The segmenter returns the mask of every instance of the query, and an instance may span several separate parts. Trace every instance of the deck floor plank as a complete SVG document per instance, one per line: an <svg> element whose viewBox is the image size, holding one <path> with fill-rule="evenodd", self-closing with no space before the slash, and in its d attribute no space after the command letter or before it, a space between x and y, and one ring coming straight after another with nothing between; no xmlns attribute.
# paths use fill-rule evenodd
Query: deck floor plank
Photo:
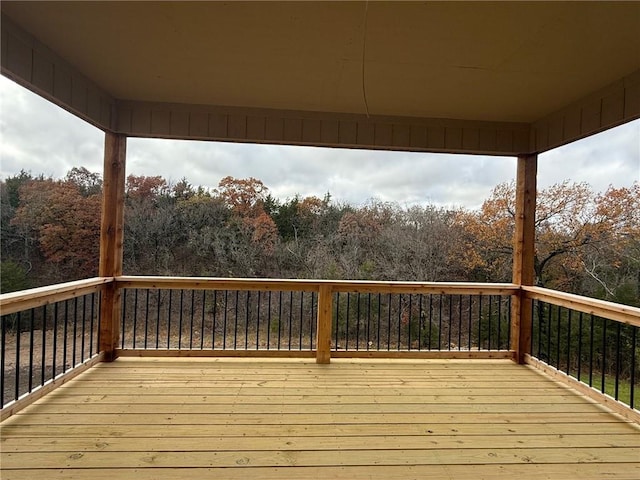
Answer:
<svg viewBox="0 0 640 480"><path fill-rule="evenodd" d="M58 478L159 480L176 478L257 479L331 478L336 479L487 478L640 479L640 428L551 379L505 360L335 360L329 365L317 365L310 360L120 358L116 362L99 364L2 423L0 460L2 479Z"/></svg>

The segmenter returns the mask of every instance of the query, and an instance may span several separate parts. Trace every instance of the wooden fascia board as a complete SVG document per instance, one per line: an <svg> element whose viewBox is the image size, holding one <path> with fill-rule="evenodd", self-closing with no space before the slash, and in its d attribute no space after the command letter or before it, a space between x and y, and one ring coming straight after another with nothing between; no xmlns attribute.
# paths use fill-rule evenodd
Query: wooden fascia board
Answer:
<svg viewBox="0 0 640 480"><path fill-rule="evenodd" d="M471 121L447 119L405 117L369 116L357 114L234 107L124 101L118 101L118 132L130 136L153 138L170 138L296 145L453 153L500 155L514 155L529 149L530 127L525 123Z"/></svg>
<svg viewBox="0 0 640 480"><path fill-rule="evenodd" d="M0 57L1 73L21 85L84 120L103 130L114 130L116 126L115 115L115 99L95 83L33 36L25 31L4 14L1 14L1 53Z"/></svg>
<svg viewBox="0 0 640 480"><path fill-rule="evenodd" d="M640 68L634 72L596 91L565 107L542 118L531 125L530 150L540 153L615 127L634 120L640 118Z"/></svg>

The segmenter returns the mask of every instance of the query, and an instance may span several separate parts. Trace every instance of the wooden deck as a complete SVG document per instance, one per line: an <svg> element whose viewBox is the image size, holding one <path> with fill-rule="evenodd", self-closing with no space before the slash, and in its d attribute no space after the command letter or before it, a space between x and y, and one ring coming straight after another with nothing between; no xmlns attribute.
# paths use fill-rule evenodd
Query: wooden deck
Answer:
<svg viewBox="0 0 640 480"><path fill-rule="evenodd" d="M121 358L112 363L101 363L1 424L1 479L118 479L153 480L185 478L248 479L289 479L312 478L335 479L519 479L536 478L565 479L640 478L640 429L534 370L506 361L335 360L329 365L316 365L312 360Z"/></svg>

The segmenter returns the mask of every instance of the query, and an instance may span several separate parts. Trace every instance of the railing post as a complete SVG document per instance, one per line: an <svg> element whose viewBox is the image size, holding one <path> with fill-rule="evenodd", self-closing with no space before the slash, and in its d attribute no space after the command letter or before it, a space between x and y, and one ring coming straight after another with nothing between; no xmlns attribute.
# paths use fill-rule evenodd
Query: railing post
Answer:
<svg viewBox="0 0 640 480"><path fill-rule="evenodd" d="M332 321L332 301L333 293L331 285L320 285L319 289L318 300L317 318L316 363L321 364L326 364L330 363L330 356Z"/></svg>
<svg viewBox="0 0 640 480"><path fill-rule="evenodd" d="M122 275L124 203L126 148L126 136L119 134L107 132L105 136L104 168L100 247L100 256L99 275L103 277L113 277ZM111 361L115 359L115 351L118 340L118 330L120 311L120 294L114 283L109 283L103 292L101 302L100 351L105 353L105 361Z"/></svg>
<svg viewBox="0 0 640 480"><path fill-rule="evenodd" d="M518 156L517 171L513 263L513 283L520 285L534 285L535 231L537 154ZM516 359L518 363L524 363L525 355L529 353L530 348L532 325L532 313L529 302L524 301L523 292L521 291L513 297L512 308L511 335L511 345L516 353Z"/></svg>

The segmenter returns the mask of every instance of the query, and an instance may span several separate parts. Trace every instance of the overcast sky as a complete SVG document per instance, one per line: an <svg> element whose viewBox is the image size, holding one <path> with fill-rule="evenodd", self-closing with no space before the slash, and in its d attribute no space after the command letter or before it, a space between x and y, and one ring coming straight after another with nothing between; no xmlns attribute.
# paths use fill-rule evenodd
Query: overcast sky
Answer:
<svg viewBox="0 0 640 480"><path fill-rule="evenodd" d="M329 191L333 199L359 205L372 198L407 205L432 203L441 206L478 207L497 184L514 179L516 163L514 158L354 150L147 139L129 139L127 147L127 174L160 175L174 183L184 177L192 184L215 188L222 177L229 175L239 178L255 177L263 181L274 196L284 200L296 194L322 196ZM99 130L10 81L0 75L0 178L14 175L23 169L32 173L61 178L73 167L83 166L92 171L102 172L104 134ZM640 179L640 119L623 126L540 155L538 184L540 188L565 180L586 181L597 191L604 191L609 185L628 186Z"/></svg>

